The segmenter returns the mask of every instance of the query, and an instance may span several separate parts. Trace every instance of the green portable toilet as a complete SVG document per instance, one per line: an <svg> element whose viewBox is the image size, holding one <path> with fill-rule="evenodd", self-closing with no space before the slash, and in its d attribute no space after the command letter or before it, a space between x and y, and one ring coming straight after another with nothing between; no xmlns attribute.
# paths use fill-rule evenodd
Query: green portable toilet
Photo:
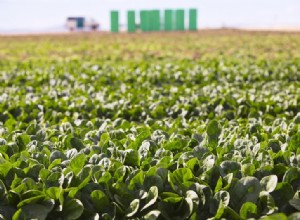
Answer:
<svg viewBox="0 0 300 220"><path fill-rule="evenodd" d="M146 32L151 30L151 25L150 21L151 17L151 12L147 10L143 10L141 11L140 12L140 27L143 32Z"/></svg>
<svg viewBox="0 0 300 220"><path fill-rule="evenodd" d="M189 12L189 30L192 31L196 31L197 29L197 9L190 9Z"/></svg>
<svg viewBox="0 0 300 220"><path fill-rule="evenodd" d="M166 9L164 12L164 30L167 31L171 31L173 30L174 22L173 15L173 11L169 9Z"/></svg>
<svg viewBox="0 0 300 220"><path fill-rule="evenodd" d="M152 10L151 15L152 13L151 19L152 27L152 31L160 31L161 22L160 19L160 11L158 10Z"/></svg>
<svg viewBox="0 0 300 220"><path fill-rule="evenodd" d="M146 13L148 13L144 10L141 10L140 13L140 27L141 31L146 31Z"/></svg>
<svg viewBox="0 0 300 220"><path fill-rule="evenodd" d="M111 11L111 32L115 33L119 32L119 12L117 11Z"/></svg>
<svg viewBox="0 0 300 220"><path fill-rule="evenodd" d="M179 9L175 11L176 23L176 30L180 31L184 31L185 30L184 23L184 11L185 10Z"/></svg>
<svg viewBox="0 0 300 220"><path fill-rule="evenodd" d="M78 29L80 29L84 28L85 18L83 17L77 17L76 20L76 25Z"/></svg>
<svg viewBox="0 0 300 220"><path fill-rule="evenodd" d="M158 10L141 10L140 13L140 28L143 32L154 31L159 31L160 29L161 22L160 19L160 11Z"/></svg>
<svg viewBox="0 0 300 220"><path fill-rule="evenodd" d="M135 32L136 30L135 15L135 11L128 11L127 14L127 28L128 32Z"/></svg>
<svg viewBox="0 0 300 220"><path fill-rule="evenodd" d="M148 15L149 29L149 31L154 31L155 29L155 15L154 10L150 10L146 12L148 13Z"/></svg>
<svg viewBox="0 0 300 220"><path fill-rule="evenodd" d="M152 14L150 10L147 10L145 14L146 18L145 16L146 19L144 20L146 21L145 25L146 31L152 31L152 29L151 18Z"/></svg>

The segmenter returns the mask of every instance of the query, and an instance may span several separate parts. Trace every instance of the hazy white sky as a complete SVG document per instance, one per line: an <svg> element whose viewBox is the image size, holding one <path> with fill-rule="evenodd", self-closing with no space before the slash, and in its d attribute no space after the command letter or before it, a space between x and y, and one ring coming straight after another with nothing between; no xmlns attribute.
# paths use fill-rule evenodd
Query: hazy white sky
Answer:
<svg viewBox="0 0 300 220"><path fill-rule="evenodd" d="M109 29L109 14L110 10L116 9L120 11L120 15L121 23L126 24L126 11L130 9L138 10L145 9L174 9L181 8L185 9L194 8L198 8L198 23L200 28L225 26L232 27L300 27L300 0L0 0L0 32L15 31L34 31L55 30L63 26L67 16L82 16L94 18L101 24L101 29Z"/></svg>

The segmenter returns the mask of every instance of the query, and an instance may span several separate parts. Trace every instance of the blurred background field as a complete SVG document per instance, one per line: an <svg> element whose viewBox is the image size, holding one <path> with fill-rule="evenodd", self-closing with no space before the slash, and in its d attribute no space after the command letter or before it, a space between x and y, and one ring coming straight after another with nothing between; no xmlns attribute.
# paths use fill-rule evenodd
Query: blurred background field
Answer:
<svg viewBox="0 0 300 220"><path fill-rule="evenodd" d="M78 33L30 35L0 36L0 62L2 65L7 62L14 61L14 62L31 61L58 62L62 61L77 60L89 62L93 61L108 62L120 62L124 61L128 62L145 61L166 61L187 60L192 61L218 58L259 60L263 59L272 60L287 60L300 58L300 33L294 32L249 31L244 31L232 29L224 29L222 30L204 30L197 32L180 32L164 33L166 32L129 34L125 33L118 34L100 33Z"/></svg>

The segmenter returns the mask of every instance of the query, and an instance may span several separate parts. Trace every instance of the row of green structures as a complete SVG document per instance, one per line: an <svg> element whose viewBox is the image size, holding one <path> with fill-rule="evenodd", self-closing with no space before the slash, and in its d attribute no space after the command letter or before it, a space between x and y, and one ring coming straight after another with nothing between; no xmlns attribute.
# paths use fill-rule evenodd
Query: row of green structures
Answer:
<svg viewBox="0 0 300 220"><path fill-rule="evenodd" d="M167 31L182 31L186 30L195 31L197 30L197 9L190 9L186 11L184 9L180 9L174 10L168 9L163 11L163 17L160 10L141 10L139 14L139 24L137 24L136 13L134 10L127 11L127 32L136 32L139 28L143 32L158 31L162 30ZM120 31L119 15L119 11L111 11L110 15L111 17L111 24L110 28L111 32L116 33ZM188 27L186 27L185 16L186 12L188 14Z"/></svg>

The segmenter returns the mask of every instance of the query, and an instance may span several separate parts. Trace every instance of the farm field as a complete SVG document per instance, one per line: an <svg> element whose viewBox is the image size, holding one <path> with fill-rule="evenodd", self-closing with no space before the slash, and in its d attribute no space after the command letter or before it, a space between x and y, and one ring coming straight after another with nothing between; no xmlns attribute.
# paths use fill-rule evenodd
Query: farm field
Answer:
<svg viewBox="0 0 300 220"><path fill-rule="evenodd" d="M233 30L209 30L192 33L108 34L88 33L53 35L0 36L0 219L62 219L142 219L146 220L221 219L300 219L300 33L252 32Z"/></svg>

